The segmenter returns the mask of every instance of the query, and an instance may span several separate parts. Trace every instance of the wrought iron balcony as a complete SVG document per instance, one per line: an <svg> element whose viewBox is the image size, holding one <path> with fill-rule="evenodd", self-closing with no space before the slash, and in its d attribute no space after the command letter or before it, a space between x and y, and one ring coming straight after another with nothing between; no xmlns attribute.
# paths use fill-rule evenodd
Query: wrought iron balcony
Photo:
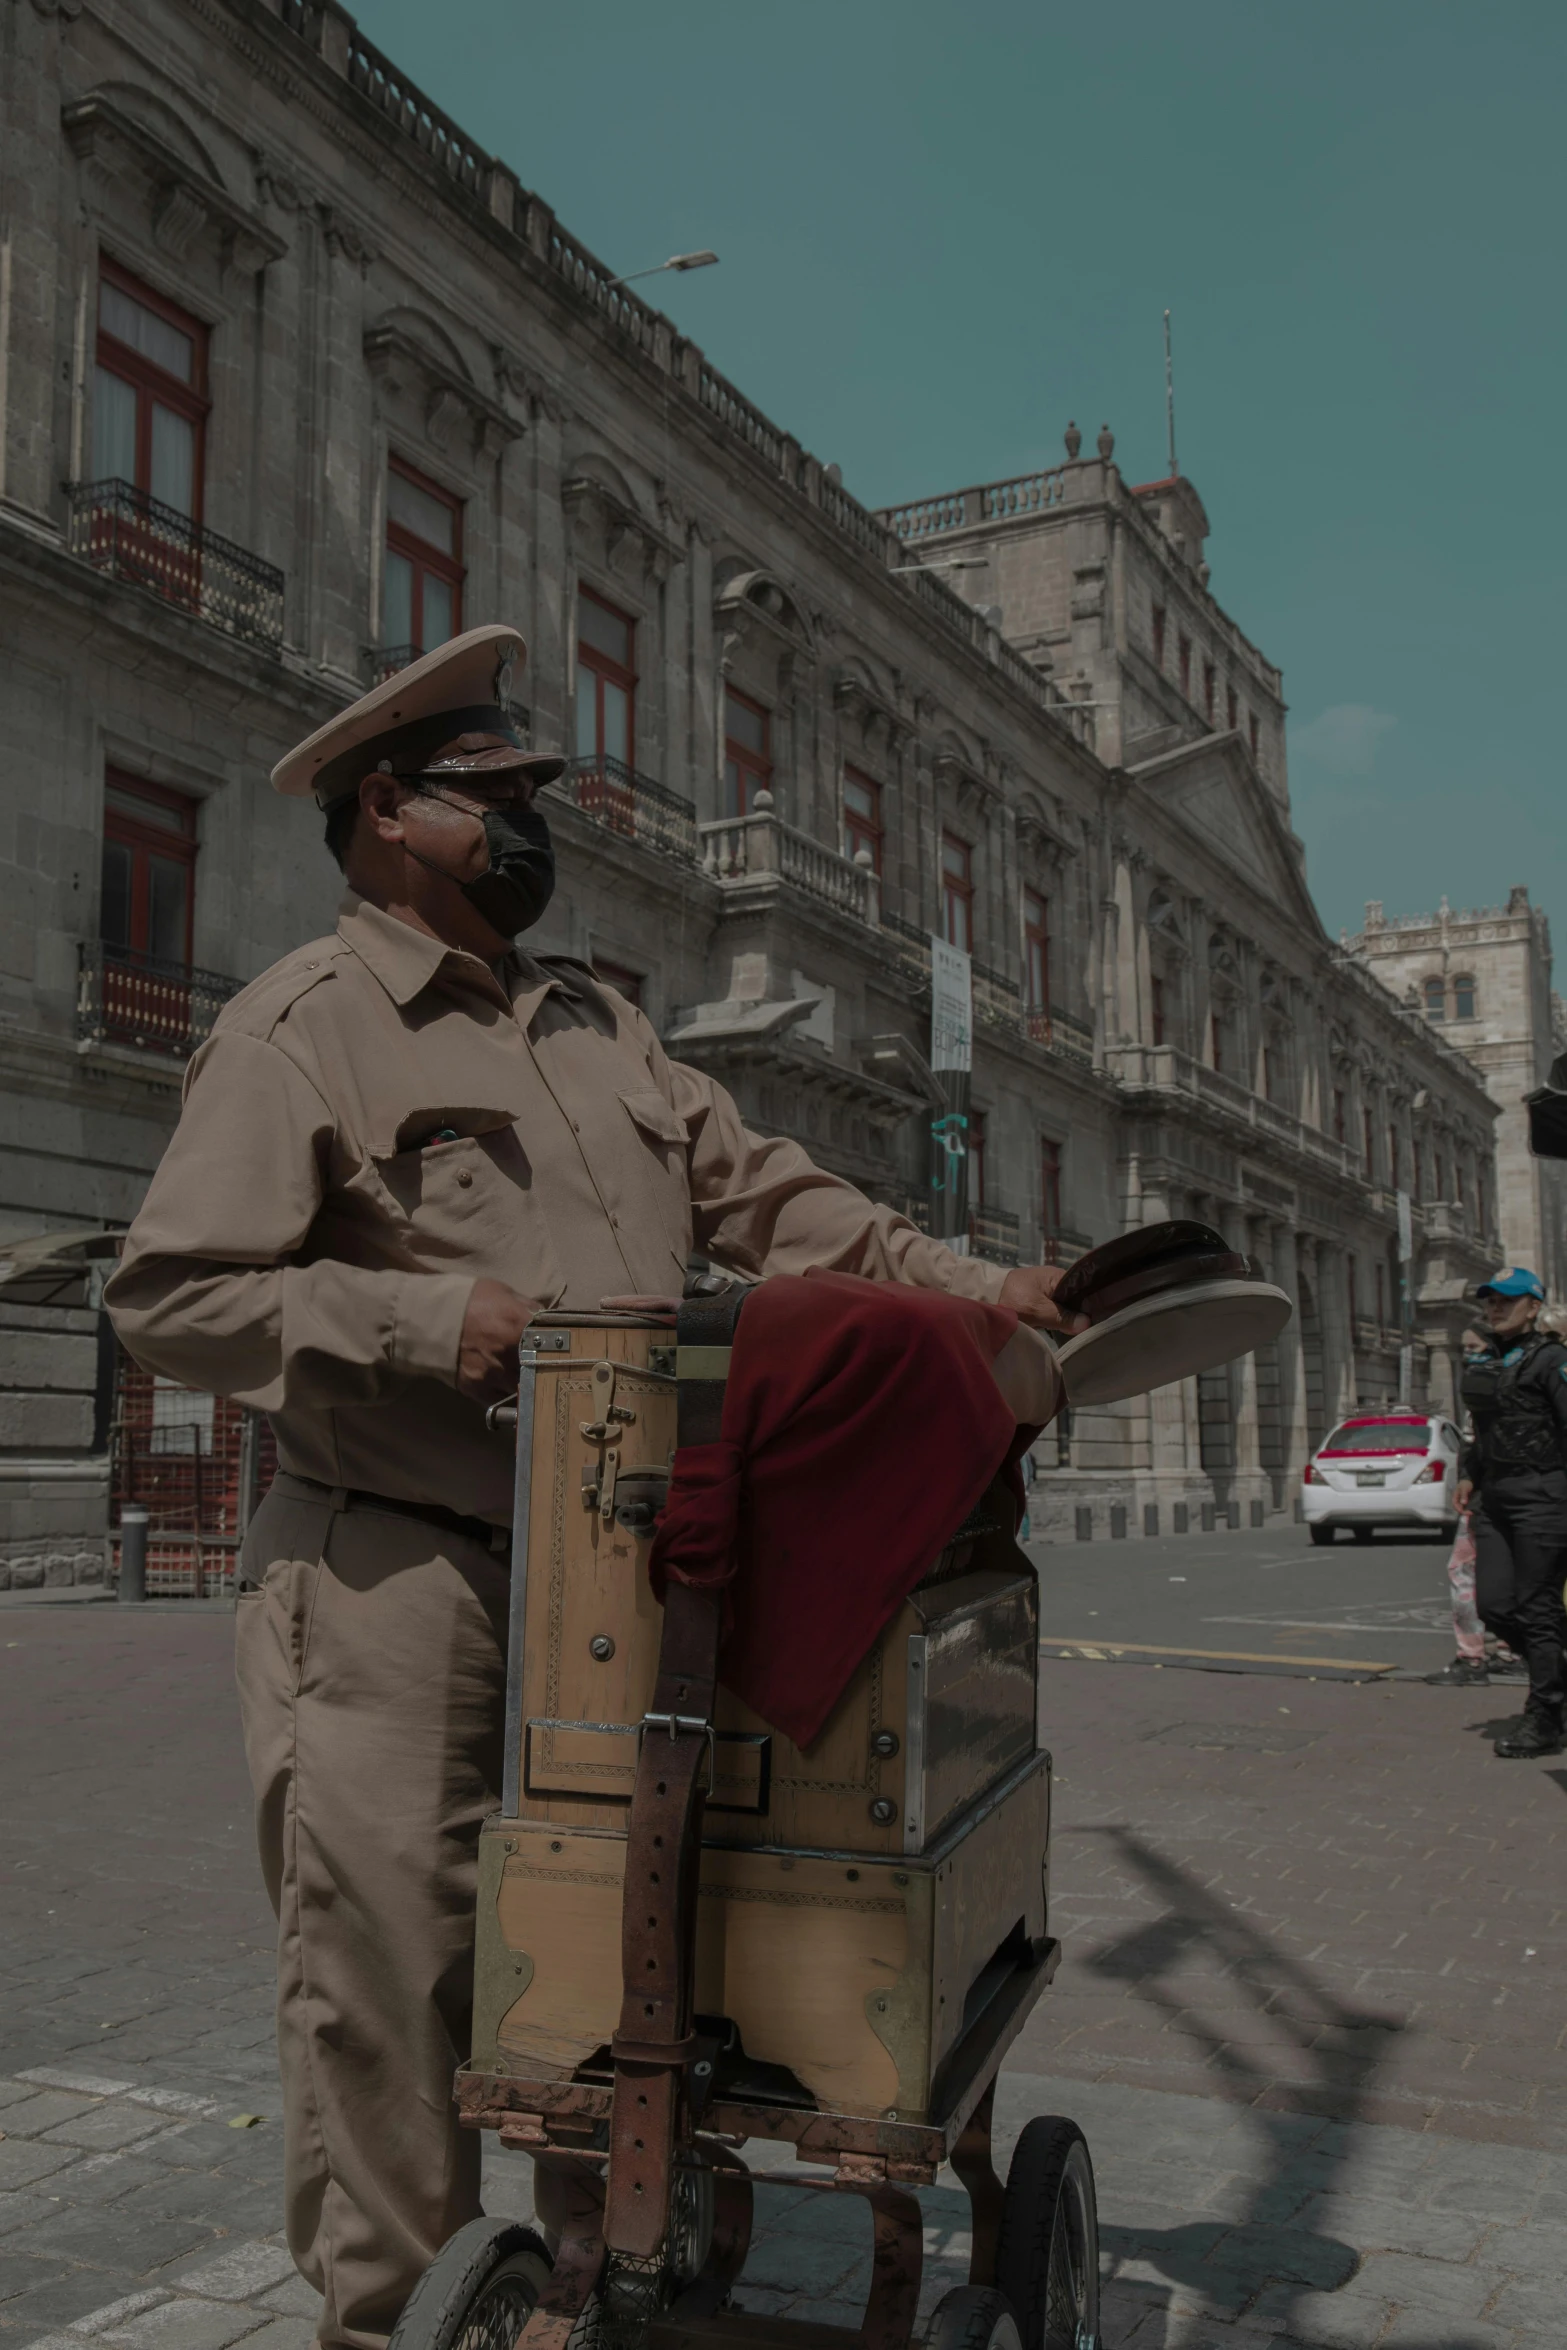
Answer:
<svg viewBox="0 0 1567 2350"><path fill-rule="evenodd" d="M361 661L368 687L373 687L394 675L420 657L418 648L410 644L398 645L367 645L361 647Z"/></svg>
<svg viewBox="0 0 1567 2350"><path fill-rule="evenodd" d="M1040 1260L1045 1265L1066 1267L1074 1263L1094 1246L1091 1237L1085 1233L1064 1228L1044 1236L1041 1243Z"/></svg>
<svg viewBox="0 0 1567 2350"><path fill-rule="evenodd" d="M969 1220L970 1254L977 1258L1000 1265L1014 1266L1019 1262L1020 1222L1018 1215L994 1205L982 1204L971 1209Z"/></svg>
<svg viewBox="0 0 1567 2350"><path fill-rule="evenodd" d="M244 981L104 944L84 942L79 947L78 1034L83 1039L128 1045L184 1059L207 1039L222 1006L242 989Z"/></svg>
<svg viewBox="0 0 1567 2350"><path fill-rule="evenodd" d="M274 653L283 642L283 572L126 482L118 479L68 485L70 550L100 571L143 587L226 634Z"/></svg>
<svg viewBox="0 0 1567 2350"><path fill-rule="evenodd" d="M609 756L587 755L571 759L565 775L551 789L564 795L574 806L614 835L683 861L694 862L698 851L695 805L662 784Z"/></svg>

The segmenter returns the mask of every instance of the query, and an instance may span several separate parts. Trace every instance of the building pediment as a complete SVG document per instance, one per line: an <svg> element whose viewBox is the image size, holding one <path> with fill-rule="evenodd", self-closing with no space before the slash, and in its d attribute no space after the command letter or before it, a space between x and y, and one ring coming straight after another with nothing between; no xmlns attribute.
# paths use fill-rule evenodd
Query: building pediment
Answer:
<svg viewBox="0 0 1567 2350"><path fill-rule="evenodd" d="M465 438L475 460L490 459L524 432L526 426L480 389L447 354L395 317L371 326L362 337L365 361L384 399L409 401L417 408L425 435L437 449L446 450L459 432Z"/></svg>
<svg viewBox="0 0 1567 2350"><path fill-rule="evenodd" d="M199 142L188 132L175 143L175 130L156 128L116 96L98 91L64 106L61 119L68 143L85 168L100 211L112 216L127 199L148 211L152 241L180 262L205 244L213 248L223 270L251 277L286 253L287 244L224 188Z"/></svg>
<svg viewBox="0 0 1567 2350"><path fill-rule="evenodd" d="M1316 942L1327 941L1305 881L1296 846L1259 774L1239 731L1205 737L1128 767L1125 772L1256 891L1300 925Z"/></svg>

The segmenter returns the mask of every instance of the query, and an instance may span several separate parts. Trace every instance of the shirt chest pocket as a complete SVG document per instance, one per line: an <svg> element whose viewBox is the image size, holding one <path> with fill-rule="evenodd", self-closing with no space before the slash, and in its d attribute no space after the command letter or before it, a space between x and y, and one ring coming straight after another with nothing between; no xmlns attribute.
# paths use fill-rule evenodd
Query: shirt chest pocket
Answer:
<svg viewBox="0 0 1567 2350"><path fill-rule="evenodd" d="M374 1176L401 1224L403 1249L419 1270L463 1272L498 1279L539 1302L553 1302L565 1286L542 1201L536 1196L532 1168L509 1115L500 1111L415 1113L401 1122L395 1140L404 1146L374 1160Z"/></svg>
<svg viewBox="0 0 1567 2350"><path fill-rule="evenodd" d="M621 1092L620 1101L631 1123L637 1146L633 1159L640 1183L656 1204L660 1223L672 1253L683 1269L690 1251L691 1237L688 1154L689 1142L684 1123L664 1096L654 1088Z"/></svg>

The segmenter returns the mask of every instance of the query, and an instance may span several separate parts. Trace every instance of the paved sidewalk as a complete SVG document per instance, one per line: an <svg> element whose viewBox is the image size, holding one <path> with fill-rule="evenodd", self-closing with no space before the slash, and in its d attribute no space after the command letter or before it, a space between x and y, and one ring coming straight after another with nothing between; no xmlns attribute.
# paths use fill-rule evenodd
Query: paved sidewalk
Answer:
<svg viewBox="0 0 1567 2350"><path fill-rule="evenodd" d="M1478 1735L1488 1694L1294 1684L1108 1666L1047 1665L1043 1714L1059 1760L1054 1903L1068 1958L1001 2084L1003 2140L1033 2111L1069 2112L1086 2128L1100 2179L1106 2281L1104 2350L1332 2350L1557 2350L1567 2332L1567 2143L1561 2093L1567 1768L1495 1764ZM0 2350L307 2349L315 2307L280 2247L280 2136L271 2044L271 1922L255 1879L223 1616L41 1607L0 1622ZM852 2323L865 2269L863 2210L764 2187L743 2304ZM963 2272L965 2198L945 2184L927 2194L927 2305ZM498 2151L485 2176L492 2210L525 2209L530 2166Z"/></svg>

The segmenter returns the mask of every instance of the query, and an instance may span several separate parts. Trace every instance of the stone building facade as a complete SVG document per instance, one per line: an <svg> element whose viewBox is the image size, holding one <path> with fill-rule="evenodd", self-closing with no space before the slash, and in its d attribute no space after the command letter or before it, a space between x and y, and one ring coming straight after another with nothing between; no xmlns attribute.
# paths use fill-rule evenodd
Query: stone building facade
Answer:
<svg viewBox="0 0 1567 2350"><path fill-rule="evenodd" d="M504 617L532 649L516 709L532 740L573 754L550 803L561 881L541 945L585 957L638 996L674 1052L718 1074L759 1128L789 1133L875 1195L943 1219L931 1130L947 1099L930 1061L931 934L971 952L974 1041L961 1238L995 1260L1055 1258L1164 1213L1209 1217L1291 1289L1301 1312L1269 1357L1051 1432L1036 1517L1053 1532L1134 1533L1288 1508L1307 1442L1358 1395L1447 1394L1460 1290L1493 1256L1492 1105L1465 1058L1324 937L1290 826L1280 681L1208 591L1201 502L1186 480L1128 487L1108 435L1045 472L874 515L401 76L331 0L4 0L0 474L0 654L13 755L0 805L0 1265L72 1271L64 1305L21 1289L0 1333L0 1570L66 1575L102 1536L107 1482L104 1371L91 1341L101 1253L133 1213L177 1113L183 1062L231 990L333 919L338 884L311 811L268 790L275 757L352 695L456 627ZM1408 1328L1398 1284L1399 1192L1412 1191Z"/></svg>
<svg viewBox="0 0 1567 2350"><path fill-rule="evenodd" d="M1379 902L1367 903L1364 931L1344 942L1352 954L1411 1010L1423 1016L1474 1064L1499 1111L1496 1127L1497 1225L1504 1259L1537 1270L1557 1305L1567 1299L1567 1163L1538 1159L1530 1151L1524 1097L1544 1083L1552 1062L1567 1046L1567 1012L1552 986L1552 955L1548 921L1521 884L1512 889L1506 906L1455 911L1444 898L1435 914L1386 917Z"/></svg>

